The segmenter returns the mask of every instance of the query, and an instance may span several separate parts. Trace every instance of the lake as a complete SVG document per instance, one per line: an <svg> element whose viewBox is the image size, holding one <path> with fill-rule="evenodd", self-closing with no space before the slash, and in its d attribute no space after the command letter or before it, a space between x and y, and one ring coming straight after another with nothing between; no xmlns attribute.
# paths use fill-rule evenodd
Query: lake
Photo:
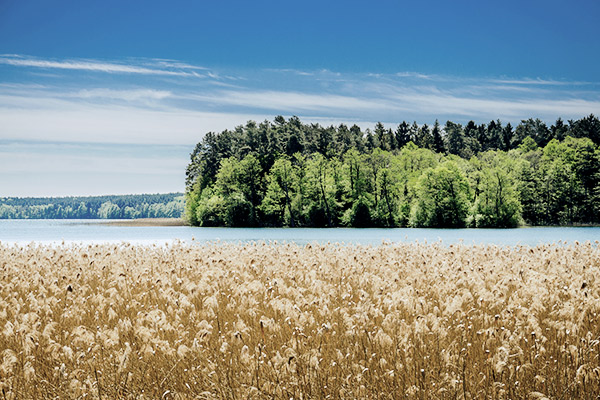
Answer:
<svg viewBox="0 0 600 400"><path fill-rule="evenodd" d="M293 242L302 245L313 242L324 243L371 244L376 245L385 242L411 242L430 243L440 241L445 244L461 243L470 244L526 245L532 246L549 243L600 241L600 227L543 227L508 229L428 229L406 228L370 228L364 229L342 228L321 229L311 228L204 228L180 226L115 226L103 224L107 220L0 220L0 242L21 245L33 242L48 244L73 243L114 243L127 242L135 244L166 244L179 240L191 243L202 243L218 241L233 242L271 241L284 242Z"/></svg>

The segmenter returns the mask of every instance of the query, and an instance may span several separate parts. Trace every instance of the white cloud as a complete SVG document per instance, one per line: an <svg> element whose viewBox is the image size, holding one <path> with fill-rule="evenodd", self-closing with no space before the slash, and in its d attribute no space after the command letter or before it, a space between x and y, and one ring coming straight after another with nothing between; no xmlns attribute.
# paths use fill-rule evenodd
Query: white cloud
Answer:
<svg viewBox="0 0 600 400"><path fill-rule="evenodd" d="M207 131L220 131L245 123L250 119L259 119L272 118L271 116L224 113L198 112L178 110L154 111L132 107L101 107L78 105L76 107L59 109L54 108L42 109L14 109L0 108L0 124L2 128L0 139L21 140L108 143L171 144L183 144L192 145L198 142Z"/></svg>
<svg viewBox="0 0 600 400"><path fill-rule="evenodd" d="M72 93L67 93L66 97L73 97L85 99L99 99L122 100L132 102L134 101L161 100L171 97L172 95L171 91L148 89L116 90L114 89L97 88L93 89L85 89Z"/></svg>
<svg viewBox="0 0 600 400"><path fill-rule="evenodd" d="M499 118L504 122L518 123L522 119L534 116L551 123L559 116L566 120L579 118L600 111L600 96L597 83L573 82L523 78L468 78L404 72L393 74L341 73L329 71L273 70L246 71L233 78L224 71L215 71L173 60L137 60L126 62L106 62L95 60L52 60L0 54L0 195L51 195L162 192L183 190L185 169L190 151L207 131L218 132L244 124L249 120L262 121L280 114L285 116L298 115L306 123L318 122L323 125L356 124L365 130L380 121L391 127L403 120L431 123L435 119L463 122L473 119L479 123ZM67 71L85 71L100 72L90 79ZM38 150L32 150L31 145L45 141ZM52 77L40 76L49 72L55 73ZM14 73L1 75L8 68ZM187 79L198 75L204 79ZM140 75L135 81L130 74ZM236 87L230 85L234 78Z"/></svg>
<svg viewBox="0 0 600 400"><path fill-rule="evenodd" d="M189 69L194 70L209 70L205 67L199 66L181 62L176 60L164 59L153 59L153 64L149 65L159 66L167 68Z"/></svg>
<svg viewBox="0 0 600 400"><path fill-rule="evenodd" d="M595 84L591 82L569 81L564 81L544 79L538 78L534 79L530 78L516 79L511 79L508 78L504 79L490 79L491 83L507 84L518 85L530 85L553 86L562 86L585 85L592 85Z"/></svg>
<svg viewBox="0 0 600 400"><path fill-rule="evenodd" d="M290 111L294 112L307 111L322 111L325 109L333 111L338 110L375 110L393 107L393 105L377 99L360 98L334 94L321 94L305 93L294 91L260 91L220 91L213 94L207 95L190 96L189 98L206 101L215 104L239 106L260 109L279 111Z"/></svg>
<svg viewBox="0 0 600 400"><path fill-rule="evenodd" d="M405 78L416 78L420 79L429 80L433 79L435 77L432 75L424 74L415 72L405 71L403 72L397 72L394 76Z"/></svg>
<svg viewBox="0 0 600 400"><path fill-rule="evenodd" d="M16 173L27 173L34 174L40 171L47 173L71 173L75 171L79 173L95 173L118 174L125 171L130 174L140 174L163 175L181 174L187 163L187 159L160 157L134 157L130 154L124 154L118 157L110 155L100 156L80 153L76 154L52 153L45 154L24 152L8 152L0 150L0 170L7 174Z"/></svg>
<svg viewBox="0 0 600 400"><path fill-rule="evenodd" d="M268 68L264 70L267 72L279 73L284 74L290 74L302 76L314 76L316 72L305 71L296 69L288 68Z"/></svg>
<svg viewBox="0 0 600 400"><path fill-rule="evenodd" d="M184 65L186 70L176 70L144 67L139 65L115 63L92 60L58 61L11 55L0 55L0 64L22 67L28 67L52 69L75 70L111 73L137 74L174 76L185 77L202 77L205 76L193 71L189 71L189 67L184 64L175 67L181 69ZM166 64L162 62L156 66L170 67L174 67L174 64Z"/></svg>
<svg viewBox="0 0 600 400"><path fill-rule="evenodd" d="M422 114L428 113L435 117L435 115L455 115L475 119L490 118L516 122L521 119L536 117L552 120L560 116L567 118L574 116L582 116L597 112L600 108L600 101L596 100L570 99L561 100L532 98L528 99L495 99L460 97L449 93L443 94L426 94L414 93L397 94L396 98L400 106L404 111Z"/></svg>
<svg viewBox="0 0 600 400"><path fill-rule="evenodd" d="M500 118L508 123L535 116L552 123L559 115L565 119L580 118L600 110L600 97L594 86L578 87L575 81L573 85L553 84L558 81L534 79L501 79L448 77L407 72L392 74L344 74L328 71L281 70L247 71L236 89L223 89L196 79L191 86L179 75L158 81L144 80L144 86L132 86L129 79L121 77L92 81L99 86L89 88L89 81L81 81L66 74L60 78L66 85L60 86L54 81L32 81L29 75L22 81L0 83L0 139L75 141L102 143L172 143L193 145L208 131L222 131L253 120L273 119L276 114L297 115L307 122L332 121L369 126L367 121L387 121L397 123L404 119L430 122L435 119L450 119L461 122L471 119L478 121ZM2 55L0 63L24 67L79 68L118 73L190 73L204 68L172 60L151 60L139 65L80 60L70 61L51 61L12 55ZM404 78L418 78L416 82Z"/></svg>
<svg viewBox="0 0 600 400"><path fill-rule="evenodd" d="M227 91L205 96L197 96L195 106L184 108L164 102L168 100L179 99L176 94L152 90L122 91L95 89L73 93L62 98L31 96L0 95L0 139L106 143L173 144L194 145L208 131L220 131L244 124L249 120L272 120L276 114L298 115L306 122L332 121L338 123L357 124L362 127L372 126L364 121L388 121L395 124L404 119L430 122L434 119L450 119L461 122L471 119L478 121L499 118L507 123L535 116L552 123L559 115L565 119L578 118L600 110L600 101L581 99L515 99L460 96L449 91L400 89L395 93L388 92L376 98L274 91L245 92ZM232 110L231 106L244 107L242 112ZM81 102L90 99L100 103ZM153 108L146 107L147 102L152 102ZM220 111L206 111L212 108Z"/></svg>

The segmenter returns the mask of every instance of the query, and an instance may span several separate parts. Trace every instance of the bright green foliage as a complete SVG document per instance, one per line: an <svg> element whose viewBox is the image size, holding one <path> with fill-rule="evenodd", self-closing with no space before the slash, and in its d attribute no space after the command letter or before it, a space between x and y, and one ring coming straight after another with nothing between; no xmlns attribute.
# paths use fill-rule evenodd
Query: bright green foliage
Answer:
<svg viewBox="0 0 600 400"><path fill-rule="evenodd" d="M475 204L474 217L474 225L477 227L493 227L508 228L517 227L520 222L520 204L518 200L514 181L504 168L500 166L496 166L491 168L486 168L481 175L480 192Z"/></svg>
<svg viewBox="0 0 600 400"><path fill-rule="evenodd" d="M532 137L528 136L522 140L517 149L523 153L534 151L538 148L538 147L535 141Z"/></svg>
<svg viewBox="0 0 600 400"><path fill-rule="evenodd" d="M397 176L393 174L389 168L385 167L378 171L376 179L377 192L378 196L377 218L380 222L381 225L393 227L398 225L397 220L400 216L399 209L399 200Z"/></svg>
<svg viewBox="0 0 600 400"><path fill-rule="evenodd" d="M542 183L542 192L545 200L546 208L545 216L549 223L558 224L569 224L593 221L598 218L594 210L598 199L595 193L599 185L600 154L597 148L590 139L579 139L568 137L561 142L555 139L549 142L543 150L540 169L543 176Z"/></svg>
<svg viewBox="0 0 600 400"><path fill-rule="evenodd" d="M195 219L200 226L254 226L258 224L258 208L261 201L263 182L260 164L257 158L252 154L248 154L240 161L233 156L222 160L216 176L216 180L213 186L206 187L198 194L199 189L195 187L191 194L194 199L189 202L193 205L188 207L188 219L191 224Z"/></svg>
<svg viewBox="0 0 600 400"><path fill-rule="evenodd" d="M541 191L542 191L540 174L536 167L536 164L525 160L518 168L517 173L518 173L517 188L518 198L521 204L522 214L523 219L533 225L541 225L544 219L543 200Z"/></svg>
<svg viewBox="0 0 600 400"><path fill-rule="evenodd" d="M477 157L473 157L470 161L467 169L471 184L474 189L474 205L471 225L478 227L501 227L506 228L518 226L521 222L521 204L518 197L518 174L524 167L529 165L526 161L517 157L515 152L508 153L500 151L488 151Z"/></svg>
<svg viewBox="0 0 600 400"><path fill-rule="evenodd" d="M200 189L200 182L197 181L193 186L191 191L186 192L185 197L185 204L184 217L187 223L194 226L202 225L197 217L198 202L200 201L202 191Z"/></svg>
<svg viewBox="0 0 600 400"><path fill-rule="evenodd" d="M195 147L187 175L186 214L190 224L208 226L297 226L326 227L339 226L514 227L522 223L536 225L600 223L600 152L596 138L600 122L594 115L578 121L569 121L568 125L559 120L550 129L540 120L524 120L514 129L509 123L504 127L499 119L483 125L470 121L464 126L447 121L443 128L437 121L432 126L401 123L395 132L380 123L364 132L357 126L323 127L317 124L304 125L296 118L277 117L274 122L253 123L217 134L210 133ZM12 212L4 206L0 214ZM128 216L133 210L121 208Z"/></svg>
<svg viewBox="0 0 600 400"><path fill-rule="evenodd" d="M335 198L336 188L333 170L333 163L324 158L321 154L316 154L307 161L306 170L307 194L309 202L308 208L306 214L308 224L318 227L332 226L337 225L338 215L338 205Z"/></svg>
<svg viewBox="0 0 600 400"><path fill-rule="evenodd" d="M212 188L205 189L197 200L197 205L193 218L197 221L198 225L205 226L221 226L225 225L225 206L223 197L216 194ZM189 218L188 222L192 224L192 218Z"/></svg>
<svg viewBox="0 0 600 400"><path fill-rule="evenodd" d="M265 221L270 225L288 225L293 227L297 225L297 209L292 208L292 201L296 194L295 180L294 180L292 164L288 157L283 157L276 160L267 177L267 187L265 196L260 207L265 217Z"/></svg>
<svg viewBox="0 0 600 400"><path fill-rule="evenodd" d="M470 203L470 195L471 189L468 181L463 172L452 162L446 162L434 169L430 168L426 170L420 178L417 187L417 197L411 213L410 225L417 227L462 227L466 226Z"/></svg>

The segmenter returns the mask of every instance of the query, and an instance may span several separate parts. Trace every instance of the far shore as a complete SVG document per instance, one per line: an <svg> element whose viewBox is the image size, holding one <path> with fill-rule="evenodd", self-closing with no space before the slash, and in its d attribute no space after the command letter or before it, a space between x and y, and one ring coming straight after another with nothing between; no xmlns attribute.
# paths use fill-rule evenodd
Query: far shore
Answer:
<svg viewBox="0 0 600 400"><path fill-rule="evenodd" d="M104 225L113 226L135 227L142 226L185 226L187 225L184 219L180 218L142 218L138 219L124 220L101 222L100 224Z"/></svg>

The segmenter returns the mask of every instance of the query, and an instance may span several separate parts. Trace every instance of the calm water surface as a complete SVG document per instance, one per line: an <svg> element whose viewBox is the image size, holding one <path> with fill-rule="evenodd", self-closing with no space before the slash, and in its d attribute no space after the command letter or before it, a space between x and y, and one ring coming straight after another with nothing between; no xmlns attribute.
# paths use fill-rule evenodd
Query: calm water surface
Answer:
<svg viewBox="0 0 600 400"><path fill-rule="evenodd" d="M219 241L232 242L272 241L297 243L301 245L314 242L325 243L380 244L384 242L413 242L428 243L440 241L445 244L462 242L466 244L535 245L549 243L600 241L600 227L559 227L500 229L427 229L405 228L386 229L382 228L357 229L347 228L318 229L308 228L213 228L179 227L131 227L106 225L97 220L0 220L0 242L12 244L27 244L31 242L56 244L63 243L117 243L126 242L140 244L162 244L171 243L177 240L200 243Z"/></svg>

